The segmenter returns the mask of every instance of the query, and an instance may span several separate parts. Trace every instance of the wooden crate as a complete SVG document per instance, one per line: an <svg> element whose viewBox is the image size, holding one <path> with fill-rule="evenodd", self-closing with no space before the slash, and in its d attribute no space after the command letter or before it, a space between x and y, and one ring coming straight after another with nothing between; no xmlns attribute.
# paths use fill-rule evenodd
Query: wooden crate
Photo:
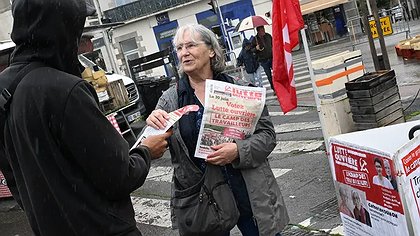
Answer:
<svg viewBox="0 0 420 236"><path fill-rule="evenodd" d="M346 83L347 94L349 98L349 103L351 106L352 118L355 123L356 130L362 130L379 127L404 122L404 118L402 106L394 70L382 71L365 74L365 75L355 80Z"/></svg>
<svg viewBox="0 0 420 236"><path fill-rule="evenodd" d="M121 79L108 83L107 90L110 99L101 103L103 107L104 112L108 112L117 110L129 104L129 100L127 92L127 91L124 84L122 80Z"/></svg>

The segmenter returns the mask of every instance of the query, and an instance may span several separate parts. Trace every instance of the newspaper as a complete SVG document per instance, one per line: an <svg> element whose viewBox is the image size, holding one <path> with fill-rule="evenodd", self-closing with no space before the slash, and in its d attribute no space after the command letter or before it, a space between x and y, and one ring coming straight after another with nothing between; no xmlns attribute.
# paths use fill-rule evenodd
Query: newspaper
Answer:
<svg viewBox="0 0 420 236"><path fill-rule="evenodd" d="M241 86L214 80L206 80L205 100L204 111L195 152L195 157L204 158L215 150L211 149L212 146L227 142L231 142L236 139L243 139L254 132L257 123L263 110L265 104L266 94L265 88Z"/></svg>
<svg viewBox="0 0 420 236"><path fill-rule="evenodd" d="M146 138L151 135L157 135L162 134L166 132L171 128L173 124L179 120L182 116L190 112L195 112L199 110L199 106L197 105L188 105L169 113L169 120L168 120L164 129L156 129L150 126L147 126L142 133L136 142L131 148L130 150L136 147L140 144L140 142Z"/></svg>

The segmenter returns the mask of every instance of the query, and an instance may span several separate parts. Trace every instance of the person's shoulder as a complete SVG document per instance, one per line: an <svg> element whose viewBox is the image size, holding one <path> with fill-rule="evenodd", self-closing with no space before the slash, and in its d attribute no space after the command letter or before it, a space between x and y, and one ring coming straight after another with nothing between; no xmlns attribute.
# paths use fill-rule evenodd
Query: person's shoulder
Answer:
<svg viewBox="0 0 420 236"><path fill-rule="evenodd" d="M178 96L178 91L179 81L172 85L166 90L162 93L161 98L168 100L172 100L174 99L176 100Z"/></svg>
<svg viewBox="0 0 420 236"><path fill-rule="evenodd" d="M36 70L34 70L33 75L34 76L39 77L37 78L47 80L53 83L55 82L63 85L72 84L74 84L79 82L83 79L79 77L69 73L50 67L46 66L40 68Z"/></svg>
<svg viewBox="0 0 420 236"><path fill-rule="evenodd" d="M387 186L388 187L394 188L393 187L391 181L386 178L384 178L385 182Z"/></svg>

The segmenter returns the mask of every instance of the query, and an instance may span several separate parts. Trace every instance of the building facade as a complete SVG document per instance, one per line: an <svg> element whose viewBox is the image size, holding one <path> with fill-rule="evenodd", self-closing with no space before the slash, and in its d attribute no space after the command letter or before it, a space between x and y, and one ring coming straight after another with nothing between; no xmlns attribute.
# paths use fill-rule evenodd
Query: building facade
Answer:
<svg viewBox="0 0 420 236"><path fill-rule="evenodd" d="M212 11L212 7L207 3L210 1L184 0L169 0L159 1L141 0L132 2L128 4L113 8L101 7L104 17L110 22L126 22L121 26L114 27L107 32L111 41L113 55L107 55L104 41L101 35L95 35L93 42L95 50L100 50L100 54L102 54L107 65L110 65L107 58L114 58L118 67L116 70L122 73L129 74L128 61L137 58L145 56L165 49L172 45L172 39L178 26L193 23L199 23L204 25L219 35L222 43L227 48L234 49L238 54L242 44L242 40L245 35L234 32L234 27L241 20L248 16L258 14L265 14L271 10L272 1L268 0L243 0L239 1L231 0L219 0L220 8L222 12L224 24L227 32L223 33L220 26L220 18L216 13ZM168 69L164 67L159 67L145 72L145 76L159 76L169 74ZM110 6L117 3L113 1L110 3L101 2L106 6ZM255 32L246 32L248 37ZM269 25L266 30L271 33L271 28ZM145 4L149 7L142 8ZM98 51L93 53L99 55Z"/></svg>
<svg viewBox="0 0 420 236"><path fill-rule="evenodd" d="M222 18L214 12L208 0L109 0L87 0L92 4L96 5L102 14L103 23L122 22L125 24L106 29L104 34L99 31L92 35L94 51L86 55L94 61L101 61L106 70L110 70L130 76L128 65L129 60L149 55L163 50L172 45L171 41L178 26L190 23L201 23L219 35L221 42L229 52L228 58L237 57L241 47L243 39L255 34L253 30L242 33L235 32L234 28L245 17L253 15L264 15L271 16L272 0L217 0L220 6ZM302 12L306 23L308 40L310 44L318 44L347 35L350 31L361 32L360 23L356 0L300 0ZM171 76L168 68L163 66L143 72L145 76L160 76L164 75ZM1 15L8 19L10 27L1 27L2 30L7 28L4 38L10 38L11 22L11 14L8 10L0 14L0 20L4 22ZM90 19L89 24L98 24L98 20ZM266 32L272 33L271 26L266 26ZM222 31L221 22L225 25L226 32ZM10 3L1 7L5 9L10 8Z"/></svg>
<svg viewBox="0 0 420 236"><path fill-rule="evenodd" d="M114 55L107 55L103 39L99 36L93 39L95 50L101 50L96 55L102 54L107 65L111 65L106 58L114 58L118 67L117 71L129 75L128 60L145 56L165 49L171 45L171 41L178 26L190 23L200 23L211 29L220 36L222 44L231 51L227 57L237 57L244 37L248 38L256 33L252 30L241 33L233 31L236 24L246 17L252 15L265 15L270 16L272 4L272 0L218 0L227 33L222 32L220 17L213 11L208 1L192 0L164 0L160 1L148 0L132 1L128 4L117 6L119 1L112 1L100 0L101 7L104 16L108 22L125 22L124 25L112 28L108 33L110 37ZM339 37L348 36L350 29L357 33L361 32L359 14L355 0L301 0L301 7L305 22L308 26L307 32L309 44L317 44L333 40ZM144 72L145 76L155 76L168 75L168 69L161 67ZM267 26L266 31L271 33L271 26ZM352 29L347 28L350 24Z"/></svg>

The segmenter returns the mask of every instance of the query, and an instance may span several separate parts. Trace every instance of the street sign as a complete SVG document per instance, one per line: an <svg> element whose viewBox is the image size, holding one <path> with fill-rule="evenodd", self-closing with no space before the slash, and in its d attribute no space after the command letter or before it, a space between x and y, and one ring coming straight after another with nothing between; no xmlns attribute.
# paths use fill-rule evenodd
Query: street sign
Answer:
<svg viewBox="0 0 420 236"><path fill-rule="evenodd" d="M380 22L382 30L384 36L389 35L391 35L393 32L390 16L380 17ZM372 19L369 23L373 38L377 38L379 35L377 31L376 24L377 23L373 20Z"/></svg>

